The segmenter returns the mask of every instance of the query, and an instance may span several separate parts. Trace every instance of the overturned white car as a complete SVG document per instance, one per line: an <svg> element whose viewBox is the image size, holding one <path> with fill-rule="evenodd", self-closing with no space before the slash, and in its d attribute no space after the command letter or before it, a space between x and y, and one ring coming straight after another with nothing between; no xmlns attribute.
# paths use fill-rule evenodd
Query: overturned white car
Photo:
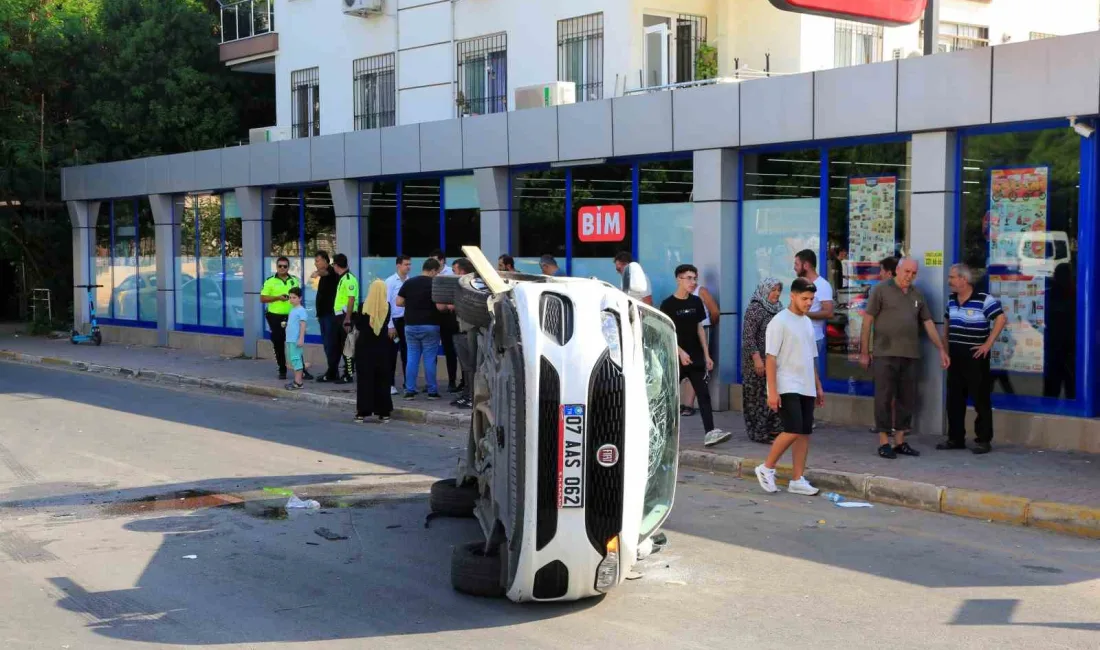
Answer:
<svg viewBox="0 0 1100 650"><path fill-rule="evenodd" d="M433 485L431 507L436 514L477 517L484 534L483 539L456 547L452 559L452 585L460 591L482 596L506 595L515 602L572 600L605 593L623 581L635 561L654 550L654 537L672 507L676 483L679 434L678 362L674 325L665 315L602 281L497 273L477 248L464 248L479 273L436 281L435 301L452 305L475 339L477 365L469 441L456 478Z"/></svg>

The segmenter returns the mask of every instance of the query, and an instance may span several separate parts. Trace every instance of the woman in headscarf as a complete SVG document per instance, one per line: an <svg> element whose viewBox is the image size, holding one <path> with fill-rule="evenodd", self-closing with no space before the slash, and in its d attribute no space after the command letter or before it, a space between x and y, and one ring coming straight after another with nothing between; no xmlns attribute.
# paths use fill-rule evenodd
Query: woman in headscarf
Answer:
<svg viewBox="0 0 1100 650"><path fill-rule="evenodd" d="M767 391L765 375L765 337L767 326L782 307L779 301L782 289L782 282L769 276L758 285L745 312L742 339L743 410L748 438L755 442L770 444L781 431L782 427L778 414L767 406Z"/></svg>
<svg viewBox="0 0 1100 650"><path fill-rule="evenodd" d="M376 414L381 422L389 421L393 408L390 390L395 331L390 321L390 312L385 281L376 278L370 285L367 296L356 324L358 332L355 351L355 361L357 384L356 422L361 422Z"/></svg>

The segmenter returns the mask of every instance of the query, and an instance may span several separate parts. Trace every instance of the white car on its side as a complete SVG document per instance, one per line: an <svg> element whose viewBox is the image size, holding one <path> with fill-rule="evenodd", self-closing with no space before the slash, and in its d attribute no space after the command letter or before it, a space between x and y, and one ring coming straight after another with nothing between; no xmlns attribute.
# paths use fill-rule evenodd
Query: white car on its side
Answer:
<svg viewBox="0 0 1100 650"><path fill-rule="evenodd" d="M569 601L605 593L621 583L636 561L664 544L657 533L672 507L676 483L679 429L678 359L674 326L665 315L602 281L497 273L476 247L463 248L479 272L475 275L437 278L433 290L436 303L451 304L476 343L477 372L474 382L472 419L467 448L456 478L438 482L432 489L432 510L438 514L477 517L483 538L456 547L452 556L451 582L458 591L484 596L505 595L515 601Z"/></svg>

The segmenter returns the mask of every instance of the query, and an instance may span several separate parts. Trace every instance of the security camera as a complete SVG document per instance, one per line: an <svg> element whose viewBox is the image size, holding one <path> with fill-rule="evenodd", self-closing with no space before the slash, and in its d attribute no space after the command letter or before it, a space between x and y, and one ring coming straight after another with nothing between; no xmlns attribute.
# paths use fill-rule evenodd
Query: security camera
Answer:
<svg viewBox="0 0 1100 650"><path fill-rule="evenodd" d="M1088 138L1095 132L1095 128L1083 122L1080 122L1076 116L1070 116L1069 121L1070 125L1077 134L1083 138Z"/></svg>

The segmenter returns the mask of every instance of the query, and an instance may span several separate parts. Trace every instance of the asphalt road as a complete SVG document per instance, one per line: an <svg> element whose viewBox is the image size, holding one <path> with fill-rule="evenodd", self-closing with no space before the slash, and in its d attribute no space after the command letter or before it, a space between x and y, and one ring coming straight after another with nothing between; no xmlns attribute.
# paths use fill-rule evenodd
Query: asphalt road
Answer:
<svg viewBox="0 0 1100 650"><path fill-rule="evenodd" d="M684 472L668 527L669 547L638 566L636 577L605 598L564 605L532 606L469 598L451 591L447 570L451 545L478 537L472 520L435 520L425 529L424 484L452 469L462 433L403 424L354 425L347 414L323 412L270 400L226 398L62 371L0 363L0 647L5 649L223 646L229 648L665 648L1100 648L1100 543L1035 531L901 509L842 510L821 499L761 494L748 482ZM285 497L228 505L218 494L247 492L266 486L322 494L322 512L287 512L276 507ZM320 526L348 539L329 541L314 533Z"/></svg>

